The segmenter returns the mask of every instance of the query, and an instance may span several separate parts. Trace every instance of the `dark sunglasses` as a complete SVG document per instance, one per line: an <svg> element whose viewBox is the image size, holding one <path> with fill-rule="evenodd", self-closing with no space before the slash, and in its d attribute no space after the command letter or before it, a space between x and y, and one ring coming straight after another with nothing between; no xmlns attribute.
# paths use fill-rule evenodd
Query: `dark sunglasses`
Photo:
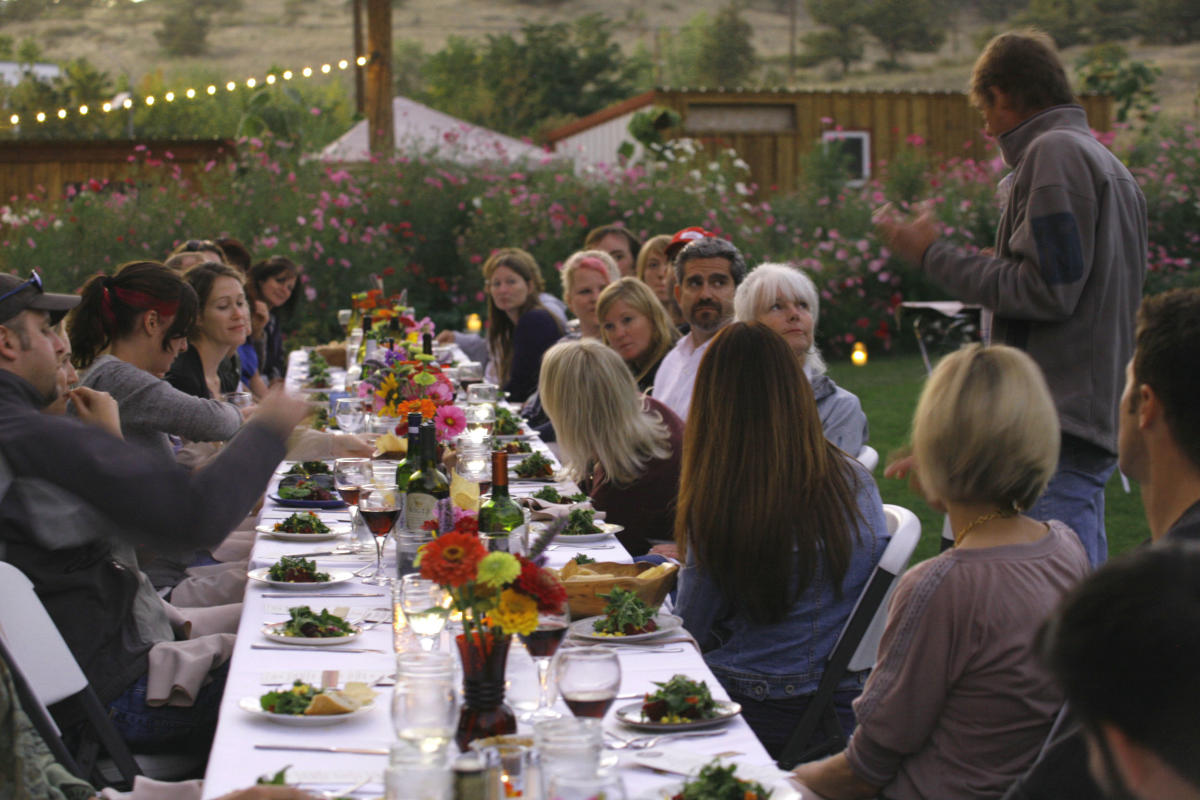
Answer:
<svg viewBox="0 0 1200 800"><path fill-rule="evenodd" d="M0 302L9 298L19 293L29 287L34 286L38 292L44 292L42 280L39 274L35 271L27 281L23 282L13 289L0 296Z"/></svg>

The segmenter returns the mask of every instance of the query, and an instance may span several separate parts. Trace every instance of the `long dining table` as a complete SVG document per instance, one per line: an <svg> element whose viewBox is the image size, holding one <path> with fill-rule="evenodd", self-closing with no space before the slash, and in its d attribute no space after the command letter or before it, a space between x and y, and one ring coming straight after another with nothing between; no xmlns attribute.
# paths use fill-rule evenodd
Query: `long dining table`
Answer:
<svg viewBox="0 0 1200 800"><path fill-rule="evenodd" d="M315 790L343 791L365 779L355 794L364 798L384 795L383 776L394 735L390 717L390 690L396 669L395 646L416 646L409 635L394 630L390 589L354 579L328 586L286 590L249 580L203 789L204 798L215 798L288 767L287 781ZM630 798L669 797L683 777L718 755L739 766L738 775L781 786L784 778L741 717L734 717L703 738L667 738L647 751L610 750ZM643 642L611 645L618 651L623 676L618 699L604 720L604 729L624 739L640 734L617 721L614 711L678 673L706 682L716 699L729 699L688 636L680 630ZM364 681L379 692L372 708L325 727L294 727L249 710L262 694L300 679L310 683ZM343 610L351 620L365 620L366 631L356 640L343 646L312 647L275 644L261 632L265 624L287 620L289 607L298 605ZM334 552L313 557L321 570L357 570L374 561L375 549L368 543L357 553L338 552L341 539L317 542L282 541L260 533L254 544L250 568L267 567L283 555L317 552ZM537 696L536 670L524 646L514 637L508 668L508 701L518 711L534 707ZM560 567L581 552L599 561L630 562L630 555L614 536L600 542L554 542L546 552L549 566ZM260 522L266 526L296 511L274 502L276 475L261 509ZM330 524L347 524L351 517L343 509L316 512ZM510 488L514 495L527 495L546 484L515 481ZM554 459L548 447L534 436L532 446ZM299 372L304 360L294 354L289 374ZM556 485L565 494L578 490L568 481ZM453 650L447 631L438 646ZM561 699L555 708L570 714ZM785 788L776 798L794 795ZM530 732L529 726L521 722L520 732Z"/></svg>

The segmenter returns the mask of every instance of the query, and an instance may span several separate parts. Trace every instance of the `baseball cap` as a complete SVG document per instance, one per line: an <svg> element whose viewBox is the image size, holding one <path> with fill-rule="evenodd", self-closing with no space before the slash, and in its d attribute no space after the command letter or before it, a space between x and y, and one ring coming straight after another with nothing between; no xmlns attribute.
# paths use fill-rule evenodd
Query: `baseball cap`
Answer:
<svg viewBox="0 0 1200 800"><path fill-rule="evenodd" d="M81 299L78 295L57 294L44 292L41 277L35 270L29 279L23 280L18 276L0 272L0 323L6 322L27 309L49 311L51 322L55 324L71 309L78 305Z"/></svg>
<svg viewBox="0 0 1200 800"><path fill-rule="evenodd" d="M706 238L718 238L716 234L698 226L693 226L681 230L675 233L670 243L666 246L665 251L668 258L673 260L678 252L688 244L694 241Z"/></svg>

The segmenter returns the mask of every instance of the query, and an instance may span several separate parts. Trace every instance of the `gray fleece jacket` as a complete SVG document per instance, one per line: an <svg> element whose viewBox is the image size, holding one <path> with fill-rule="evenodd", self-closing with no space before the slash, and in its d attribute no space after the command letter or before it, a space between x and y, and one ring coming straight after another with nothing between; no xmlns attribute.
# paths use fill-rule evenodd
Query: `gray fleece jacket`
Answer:
<svg viewBox="0 0 1200 800"><path fill-rule="evenodd" d="M1006 163L1012 166L1011 191L997 231L994 257L968 254L943 241L935 242L925 253L922 267L957 299L982 305L994 314L990 341L1024 349L1041 367L1055 402L1063 432L1116 453L1118 401L1123 388L1124 366L1132 355L1134 326L1147 263L1147 215L1144 195L1125 166L1091 134L1083 107L1064 104L1041 111L1000 137L999 144Z"/></svg>

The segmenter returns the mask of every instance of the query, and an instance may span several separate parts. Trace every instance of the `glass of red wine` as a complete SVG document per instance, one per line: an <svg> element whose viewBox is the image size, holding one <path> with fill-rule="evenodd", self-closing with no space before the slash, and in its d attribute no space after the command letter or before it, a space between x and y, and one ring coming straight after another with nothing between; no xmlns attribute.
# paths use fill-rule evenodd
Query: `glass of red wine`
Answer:
<svg viewBox="0 0 1200 800"><path fill-rule="evenodd" d="M572 712L577 717L590 717L602 719L615 700L621 683L621 670L617 652L611 648L599 646L566 648L560 651L557 658L556 677L560 694Z"/></svg>
<svg viewBox="0 0 1200 800"><path fill-rule="evenodd" d="M361 486L358 499L358 509L368 529L374 535L377 556L375 571L362 579L364 583L375 585L390 585L390 581L384 573L382 566L382 554L384 542L392 530L400 511L400 496L394 484L380 484L368 483Z"/></svg>
<svg viewBox="0 0 1200 800"><path fill-rule="evenodd" d="M372 482L372 475L371 458L337 458L334 463L334 476L335 486L341 496L342 500L349 505L349 512L352 529L355 533L353 552L360 552L360 546L357 536L358 522L356 518L361 487Z"/></svg>
<svg viewBox="0 0 1200 800"><path fill-rule="evenodd" d="M537 668L540 692L538 707L521 715L521 721L532 722L561 718L561 714L552 708L554 698L552 693L549 672L551 662L566 634L569 621L569 611L564 603L560 613L539 613L537 628L533 633L520 636Z"/></svg>

